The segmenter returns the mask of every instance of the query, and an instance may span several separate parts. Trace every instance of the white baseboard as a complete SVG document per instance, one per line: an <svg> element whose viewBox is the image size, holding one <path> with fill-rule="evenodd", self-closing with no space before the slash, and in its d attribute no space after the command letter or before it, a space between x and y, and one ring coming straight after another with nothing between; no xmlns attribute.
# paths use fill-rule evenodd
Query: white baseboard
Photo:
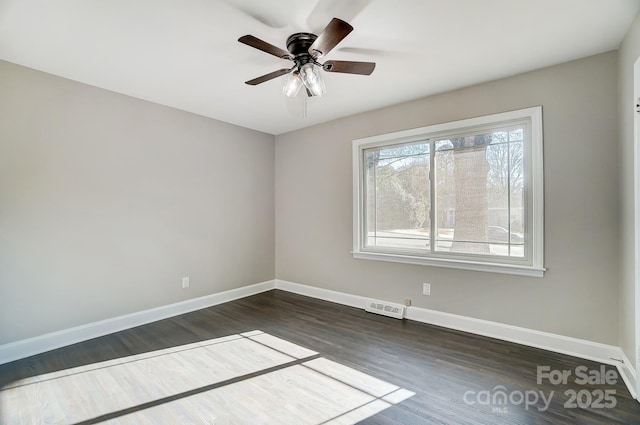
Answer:
<svg viewBox="0 0 640 425"><path fill-rule="evenodd" d="M620 374L633 397L637 398L635 387L636 380L635 369L624 354L620 347L515 326L411 306L407 308L406 319L462 331L559 353L616 366ZM276 279L275 288L302 295L364 309L368 298Z"/></svg>
<svg viewBox="0 0 640 425"><path fill-rule="evenodd" d="M6 344L0 346L0 364L2 364L76 343L171 317L216 305L270 290L275 288L275 281L271 280L180 302L134 313L103 320L47 334Z"/></svg>
<svg viewBox="0 0 640 425"><path fill-rule="evenodd" d="M633 398L637 400L635 369L620 347L595 342L546 332L452 314L415 307L408 307L406 318L413 320L515 343L606 364L615 366Z"/></svg>
<svg viewBox="0 0 640 425"><path fill-rule="evenodd" d="M622 361L618 366L618 370L628 389L631 394L636 400L640 401L638 400L637 383L637 376L635 366L628 358L622 349L620 347L620 354Z"/></svg>
<svg viewBox="0 0 640 425"><path fill-rule="evenodd" d="M364 309L366 304L365 301L365 297L358 296L336 291L300 284L277 279L275 281L275 288L289 292L339 304Z"/></svg>
<svg viewBox="0 0 640 425"><path fill-rule="evenodd" d="M9 362L101 336L245 297L274 289L278 289L293 293L348 306L364 309L368 298L361 296L276 279L222 292L92 323L6 344L0 346L0 365ZM417 307L407 307L407 319L503 340L611 365L615 365L633 397L637 399L636 384L637 380L635 368L620 347L494 322Z"/></svg>

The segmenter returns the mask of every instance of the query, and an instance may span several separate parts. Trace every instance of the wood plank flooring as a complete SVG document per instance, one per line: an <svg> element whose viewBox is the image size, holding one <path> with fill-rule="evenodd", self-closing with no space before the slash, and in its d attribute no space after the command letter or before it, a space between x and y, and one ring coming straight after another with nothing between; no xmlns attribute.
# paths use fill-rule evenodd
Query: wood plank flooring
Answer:
<svg viewBox="0 0 640 425"><path fill-rule="evenodd" d="M243 333L63 370L13 382L0 390L0 423L22 425L41 423L89 425L102 423L170 425L187 423L218 424L292 424L305 425L324 424L329 425L352 424L411 397L414 393L319 356L316 352L257 330Z"/></svg>
<svg viewBox="0 0 640 425"><path fill-rule="evenodd" d="M247 370L237 378L225 378L224 392L217 386L206 387L207 362L188 361L183 366L201 372L205 389L209 389L212 399L201 399L186 386L182 416L217 403L218 421L185 419L179 423L227 424L292 423L276 421L274 401L268 395L281 398L286 408L304 405L304 393L323 387L338 395L331 385L330 375L342 376L346 370L357 370L347 378L354 387L367 376L403 389L376 410L374 405L362 424L640 424L640 404L631 398L615 368L606 365L612 384L595 381L602 365L590 361L429 325L383 317L352 308L275 290L120 332L0 366L0 418L9 418L20 403L8 403L6 398L11 388L76 372L100 373L104 382L117 379L127 383L134 374L149 373L147 382L158 381L157 385L133 385L141 392L154 393L148 400L162 400L162 382L181 382L182 367L175 356L172 375L166 376L154 369L150 359L193 348L193 354L214 340L233 344L240 334L258 330L265 333L246 334L265 346L280 344L277 350L288 354L293 363L281 370L283 359L272 353L265 356L263 372ZM158 423L169 416L182 414L168 403L156 402L153 406L128 412L115 423ZM146 362L144 372L105 373L118 368L112 366L138 359ZM570 371L566 381L555 385L546 377L538 384L538 369L544 365L554 378L556 372ZM46 395L63 399L73 391L62 384L48 389ZM108 401L97 403L107 409L84 416L98 418L93 424L117 420L101 413L108 410ZM34 423L64 423L69 419L40 417L36 415L30 420ZM212 358L243 355L228 346L229 350L209 352ZM326 416L314 416L313 408L305 407L307 424ZM264 395L252 397L263 402L242 403L252 393ZM592 382L581 383L580 372L588 373ZM293 384L280 391L278 383L283 380ZM108 385L101 391L96 389L97 397L113 388ZM351 393L347 391L337 399L348 399ZM313 367L319 368L322 377L315 376ZM33 394L31 400L41 400L43 395ZM328 407L316 403L320 410L327 411Z"/></svg>

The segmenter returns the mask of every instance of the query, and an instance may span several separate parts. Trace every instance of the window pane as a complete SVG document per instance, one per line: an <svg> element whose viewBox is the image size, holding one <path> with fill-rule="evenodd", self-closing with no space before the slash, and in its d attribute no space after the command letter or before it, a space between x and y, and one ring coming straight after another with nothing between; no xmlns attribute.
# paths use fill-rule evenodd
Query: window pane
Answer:
<svg viewBox="0 0 640 425"><path fill-rule="evenodd" d="M438 151L442 151L446 150L453 149L453 145L451 141L446 139L444 140L439 140L435 142L435 150Z"/></svg>
<svg viewBox="0 0 640 425"><path fill-rule="evenodd" d="M492 255L496 255L509 256L509 203L509 145L505 143L488 146L486 152L486 158L489 168L487 178L487 189L488 211L487 220L487 241L490 242L489 246L489 250Z"/></svg>
<svg viewBox="0 0 640 425"><path fill-rule="evenodd" d="M397 146L365 150L365 158L367 166L365 179L366 185L366 246L426 250L430 250L430 207L429 172L430 167L429 144L423 142Z"/></svg>
<svg viewBox="0 0 640 425"><path fill-rule="evenodd" d="M447 251L451 248L455 221L455 182L453 162L454 151L451 141L448 140L444 141L435 141L436 150L434 167L435 167L436 220L436 226L435 251Z"/></svg>
<svg viewBox="0 0 640 425"><path fill-rule="evenodd" d="M495 133L494 131L491 140L490 144L504 143L508 141L508 135L507 131L496 131Z"/></svg>
<svg viewBox="0 0 640 425"><path fill-rule="evenodd" d="M524 129L522 128L516 128L509 132L509 137L510 141L523 141L524 139Z"/></svg>
<svg viewBox="0 0 640 425"><path fill-rule="evenodd" d="M511 129L508 131L498 130L494 132L447 139L447 145L436 141L436 146L443 146L435 152L436 181L435 185L437 204L437 230L436 251L482 255L524 257L523 215L524 199L523 183L522 142L510 142L511 135L522 140L522 129Z"/></svg>
<svg viewBox="0 0 640 425"><path fill-rule="evenodd" d="M511 244L511 256L520 257L525 257L524 246L525 225L526 221L525 212L524 173L524 163L523 142L510 143L510 180L511 184L510 191L510 225L511 235L510 240Z"/></svg>
<svg viewBox="0 0 640 425"><path fill-rule="evenodd" d="M541 107L535 107L370 137L353 141L354 163L358 165L354 177L354 226L354 257L359 258L519 274L530 276L542 276L544 272L544 250L542 225L543 173Z"/></svg>
<svg viewBox="0 0 640 425"><path fill-rule="evenodd" d="M488 209L487 184L488 165L486 157L487 146L491 139L490 135L483 135L454 138L448 138L455 150L436 151L435 164L437 175L436 181L436 191L438 203L437 230L438 239L436 245L436 251L444 251L479 254L490 254L487 239Z"/></svg>

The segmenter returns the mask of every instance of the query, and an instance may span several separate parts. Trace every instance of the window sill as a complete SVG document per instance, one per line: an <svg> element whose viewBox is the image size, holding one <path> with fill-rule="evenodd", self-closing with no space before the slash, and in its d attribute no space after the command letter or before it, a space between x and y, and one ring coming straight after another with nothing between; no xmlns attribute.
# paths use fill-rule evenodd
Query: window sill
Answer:
<svg viewBox="0 0 640 425"><path fill-rule="evenodd" d="M507 274L518 275L530 277L543 277L546 268L499 263L477 262L465 260L452 259L430 258L383 253L361 252L352 252L354 258L359 259L396 262L410 264L459 269Z"/></svg>

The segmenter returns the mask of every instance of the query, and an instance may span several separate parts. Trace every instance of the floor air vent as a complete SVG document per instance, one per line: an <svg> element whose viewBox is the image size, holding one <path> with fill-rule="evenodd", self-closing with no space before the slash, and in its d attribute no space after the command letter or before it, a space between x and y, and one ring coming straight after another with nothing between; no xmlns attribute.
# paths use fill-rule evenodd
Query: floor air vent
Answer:
<svg viewBox="0 0 640 425"><path fill-rule="evenodd" d="M375 313L400 319L404 318L405 309L404 305L390 303L382 301L372 300L367 300L365 311Z"/></svg>

